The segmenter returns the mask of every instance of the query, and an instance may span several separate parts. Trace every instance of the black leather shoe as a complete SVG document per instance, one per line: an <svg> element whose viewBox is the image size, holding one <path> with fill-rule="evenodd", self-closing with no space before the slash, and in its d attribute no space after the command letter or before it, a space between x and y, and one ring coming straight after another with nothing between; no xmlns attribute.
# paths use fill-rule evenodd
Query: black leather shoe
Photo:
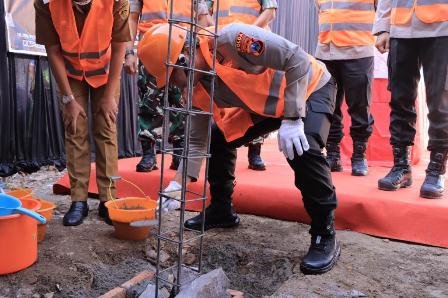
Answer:
<svg viewBox="0 0 448 298"><path fill-rule="evenodd" d="M341 248L334 235L330 236L321 236L317 235L312 237L310 247L308 252L302 260L300 267L301 271L305 274L322 274L331 270L336 263L339 257L341 252Z"/></svg>
<svg viewBox="0 0 448 298"><path fill-rule="evenodd" d="M138 164L137 163L136 170L138 172L149 172L153 170L158 170L157 163L155 149L155 142L153 141L148 141L146 140L141 142L141 143L143 154L142 158Z"/></svg>
<svg viewBox="0 0 448 298"><path fill-rule="evenodd" d="M238 215L231 209L210 206L205 209L205 222L204 229L207 230L215 228L232 228L238 226L240 222ZM200 231L202 222L202 212L200 214L186 221L184 225L188 229Z"/></svg>
<svg viewBox="0 0 448 298"><path fill-rule="evenodd" d="M103 219L106 224L111 225L112 225L112 222L109 216L108 208L105 205L106 202L101 201L99 204L98 209L98 213L99 217Z"/></svg>
<svg viewBox="0 0 448 298"><path fill-rule="evenodd" d="M260 155L261 153L261 148L262 144L258 143L254 144L250 143L248 146L248 161L249 163L248 168L257 171L262 171L266 170L266 167L264 162Z"/></svg>
<svg viewBox="0 0 448 298"><path fill-rule="evenodd" d="M448 155L447 152L438 152L432 151L431 153L430 162L426 171L426 177L424 182L421 187L420 192L420 197L431 199L436 199L440 198L444 195L445 185L445 176L447 159Z"/></svg>
<svg viewBox="0 0 448 298"><path fill-rule="evenodd" d="M367 176L368 174L368 166L365 153L366 153L367 146L367 142L354 141L353 148L353 154L351 159L352 167L352 175L355 176Z"/></svg>
<svg viewBox="0 0 448 298"><path fill-rule="evenodd" d="M390 171L385 177L378 180L378 187L380 190L393 191L411 186L413 181L412 178L412 173L410 157L411 155L411 146L401 147L395 146L393 147L394 161L394 166Z"/></svg>
<svg viewBox="0 0 448 298"><path fill-rule="evenodd" d="M63 220L63 225L66 226L76 226L80 225L83 221L84 218L87 217L89 209L86 201L79 201L77 202L72 202L70 207L66 214L64 215Z"/></svg>
<svg viewBox="0 0 448 298"><path fill-rule="evenodd" d="M340 147L339 143L327 143L326 147L327 155L326 154L326 159L330 166L331 172L342 172L343 170L342 163L341 165Z"/></svg>

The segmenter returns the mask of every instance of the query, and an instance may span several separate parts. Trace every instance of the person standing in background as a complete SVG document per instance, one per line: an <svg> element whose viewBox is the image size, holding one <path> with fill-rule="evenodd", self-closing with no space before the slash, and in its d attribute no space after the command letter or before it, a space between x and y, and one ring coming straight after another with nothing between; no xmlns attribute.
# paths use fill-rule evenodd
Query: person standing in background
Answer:
<svg viewBox="0 0 448 298"><path fill-rule="evenodd" d="M35 0L36 42L45 46L51 69L57 84L65 130L65 144L68 174L70 178L71 198L72 202L69 210L62 219L65 226L76 226L82 223L89 210L87 203L91 164L90 156L89 129L87 114L89 103L92 111L93 137L95 144L97 182L100 202L98 210L100 216L109 224L111 223L105 203L110 197L115 198L115 183L109 178L118 174L118 155L116 121L120 91L120 77L126 44L131 39L128 21L129 13L129 0L112 1L108 0L63 0L51 1Z"/></svg>
<svg viewBox="0 0 448 298"><path fill-rule="evenodd" d="M445 188L445 177L448 149L448 0L427 0L405 1L380 0L378 6L373 32L378 38L376 45L381 53L389 51L389 88L391 92L390 135L390 142L393 148L394 165L388 174L377 182L380 190L392 191L412 185L411 153L416 131L415 127L417 116L415 106L421 66L423 69L424 80L426 87L426 102L428 107L429 133L428 149L430 153L430 161L426 170L426 178L420 190L420 196L429 199L435 199L443 197Z"/></svg>
<svg viewBox="0 0 448 298"><path fill-rule="evenodd" d="M269 30L269 24L274 20L278 6L277 1L273 0L225 0L220 2L220 12L222 6L222 11L220 14L219 24L222 25L234 22L241 22L246 24L250 24ZM261 147L264 141L267 136L260 136L246 145L248 148L248 155L249 169L260 171L262 171L266 169L265 163L261 157ZM228 18L226 13L228 10Z"/></svg>
<svg viewBox="0 0 448 298"><path fill-rule="evenodd" d="M353 153L351 158L352 170L352 176L366 176L369 172L365 153L367 148L368 140L372 133L374 120L370 111L372 82L373 82L374 52L375 39L371 32L375 14L376 0L357 0L344 2L329 0L315 0L319 13L319 37L315 57L325 63L329 71L336 80L338 87L336 106L326 147L328 161L332 171L339 172L343 170L341 163L340 144L344 135L343 130L343 118L341 107L345 96L351 121L350 134L353 141Z"/></svg>
<svg viewBox="0 0 448 298"><path fill-rule="evenodd" d="M136 172L149 172L157 168L156 153L156 144L161 138L163 119L163 110L164 90L159 90L155 84L154 78L147 73L143 65L138 64L134 48L134 41L138 33L142 35L149 30L153 25L167 22L169 16L170 0L131 0L130 29L131 27L132 41L128 45L125 56L125 70L130 74L138 74L139 112L139 129L138 136L141 143L143 155L141 160L136 167ZM183 149L184 133L184 115L180 113L170 112L170 131L168 141L171 143L176 154L180 154L179 150ZM191 1L173 1L173 12L174 18L183 21L190 21L191 9ZM182 95L178 88L169 86L168 102L171 107L182 108ZM208 25L208 7L202 0L199 5L198 14L199 22L203 25ZM170 169L177 170L180 161L179 157L173 155Z"/></svg>

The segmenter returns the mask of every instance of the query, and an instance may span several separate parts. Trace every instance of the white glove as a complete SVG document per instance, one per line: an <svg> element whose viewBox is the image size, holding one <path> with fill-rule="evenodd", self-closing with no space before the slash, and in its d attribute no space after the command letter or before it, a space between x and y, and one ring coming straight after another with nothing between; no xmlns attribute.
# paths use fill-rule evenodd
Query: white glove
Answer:
<svg viewBox="0 0 448 298"><path fill-rule="evenodd" d="M294 160L294 146L298 155L301 156L303 152L309 150L309 145L304 132L304 124L301 119L293 120L283 119L278 132L278 142L279 150L284 154L287 159Z"/></svg>
<svg viewBox="0 0 448 298"><path fill-rule="evenodd" d="M178 199L176 200L167 198L165 197L162 198L162 211L165 212L171 211L180 208L181 203L178 200L180 200L182 187L181 186L178 182L174 181L170 181L168 185L163 191L164 194L176 199ZM160 196L159 199L160 201Z"/></svg>

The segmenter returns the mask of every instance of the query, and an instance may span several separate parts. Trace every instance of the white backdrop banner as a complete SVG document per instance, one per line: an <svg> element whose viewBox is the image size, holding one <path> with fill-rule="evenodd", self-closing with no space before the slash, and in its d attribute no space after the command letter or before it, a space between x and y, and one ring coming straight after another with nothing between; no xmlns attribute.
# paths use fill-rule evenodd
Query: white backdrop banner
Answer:
<svg viewBox="0 0 448 298"><path fill-rule="evenodd" d="M44 46L36 44L35 31L35 14L33 4L34 1L26 0L4 0L5 10L5 19L6 23L8 48L10 52L34 55L45 55L45 50Z"/></svg>

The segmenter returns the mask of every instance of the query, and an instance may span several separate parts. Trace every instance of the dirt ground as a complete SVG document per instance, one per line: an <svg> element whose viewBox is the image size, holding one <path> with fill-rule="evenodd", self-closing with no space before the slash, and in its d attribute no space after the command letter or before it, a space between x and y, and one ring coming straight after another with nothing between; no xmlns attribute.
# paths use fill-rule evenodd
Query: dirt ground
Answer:
<svg viewBox="0 0 448 298"><path fill-rule="evenodd" d="M341 259L332 271L322 276L306 276L300 273L299 266L301 257L306 253L309 244L308 225L243 215L241 227L232 230L210 231L204 241L204 271L222 267L231 281L232 288L244 292L247 297L448 297L448 250L381 239L347 231L337 232L342 246ZM98 204L97 200L90 200L91 213L82 226L69 228L61 225L62 216L69 206L69 197L52 195L52 185L62 174L50 168L27 176L17 175L6 179L7 187L32 187L36 196L55 202L58 206L46 238L39 246L39 257L37 263L24 271L0 277L0 297L96 297L124 282L143 270L152 270L151 251L156 244L153 237L141 242L122 241L114 238L113 229L98 219L96 209ZM167 218L166 226L174 229L178 221L178 213L172 213ZM165 262L167 266L171 264L175 255L175 247L165 246L165 250L170 258ZM195 257L188 253L193 262Z"/></svg>

